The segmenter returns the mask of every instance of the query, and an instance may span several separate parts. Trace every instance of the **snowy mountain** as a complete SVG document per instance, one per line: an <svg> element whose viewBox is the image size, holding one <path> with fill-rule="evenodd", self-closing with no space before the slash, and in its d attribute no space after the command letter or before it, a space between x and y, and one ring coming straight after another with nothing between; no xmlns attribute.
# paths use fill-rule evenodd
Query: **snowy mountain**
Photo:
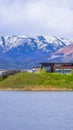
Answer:
<svg viewBox="0 0 73 130"><path fill-rule="evenodd" d="M39 36L32 38L33 37L23 36L7 36L3 37L4 36L0 37L0 68L11 69L20 69L31 68L36 65L37 65L41 62L44 62L48 60L48 56L50 58L52 54L56 52L58 50L67 46L68 46L68 45L73 43L73 41L63 38L58 38L54 36L53 37L49 36Z"/></svg>

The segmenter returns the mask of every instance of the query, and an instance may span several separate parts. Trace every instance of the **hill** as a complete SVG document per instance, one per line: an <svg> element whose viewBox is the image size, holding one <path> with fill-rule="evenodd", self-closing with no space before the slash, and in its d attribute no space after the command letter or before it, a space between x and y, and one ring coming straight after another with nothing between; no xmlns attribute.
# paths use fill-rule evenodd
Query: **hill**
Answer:
<svg viewBox="0 0 73 130"><path fill-rule="evenodd" d="M50 73L40 73L36 74L32 73L19 73L14 75L7 77L9 78L3 79L1 79L0 84L0 90L73 90L73 74L69 75L64 74Z"/></svg>

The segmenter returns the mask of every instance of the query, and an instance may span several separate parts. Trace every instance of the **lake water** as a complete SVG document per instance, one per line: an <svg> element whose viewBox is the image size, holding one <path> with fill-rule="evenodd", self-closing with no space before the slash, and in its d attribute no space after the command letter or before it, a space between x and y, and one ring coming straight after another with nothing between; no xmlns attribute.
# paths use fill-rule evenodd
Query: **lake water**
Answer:
<svg viewBox="0 0 73 130"><path fill-rule="evenodd" d="M73 92L31 92L11 91L0 91L0 130L73 130Z"/></svg>

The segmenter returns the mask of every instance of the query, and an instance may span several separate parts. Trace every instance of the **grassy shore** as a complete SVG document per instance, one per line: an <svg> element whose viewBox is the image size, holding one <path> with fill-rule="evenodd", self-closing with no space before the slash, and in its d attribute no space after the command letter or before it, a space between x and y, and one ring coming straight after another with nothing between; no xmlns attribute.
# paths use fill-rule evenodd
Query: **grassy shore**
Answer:
<svg viewBox="0 0 73 130"><path fill-rule="evenodd" d="M21 90L36 91L40 90L38 91L42 90L43 91L54 90L58 91L56 90L73 90L73 74L69 75L64 74L50 73L39 73L35 74L33 73L29 73L25 72L27 73L18 73L14 75L10 76L9 77L5 79L1 77L0 78L0 90Z"/></svg>

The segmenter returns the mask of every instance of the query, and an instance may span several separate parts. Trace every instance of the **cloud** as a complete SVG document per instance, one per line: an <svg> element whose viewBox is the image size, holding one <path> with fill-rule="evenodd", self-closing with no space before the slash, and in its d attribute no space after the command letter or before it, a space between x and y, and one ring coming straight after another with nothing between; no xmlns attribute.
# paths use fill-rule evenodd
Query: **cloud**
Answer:
<svg viewBox="0 0 73 130"><path fill-rule="evenodd" d="M22 34L31 35L44 35L48 34L55 35L62 35L71 37L73 32L72 27L73 29L73 4L72 0L20 0L16 1L16 0L11 1L9 0L4 0L2 1L0 0L0 34L3 35L15 34L20 35L18 34L24 35Z"/></svg>

